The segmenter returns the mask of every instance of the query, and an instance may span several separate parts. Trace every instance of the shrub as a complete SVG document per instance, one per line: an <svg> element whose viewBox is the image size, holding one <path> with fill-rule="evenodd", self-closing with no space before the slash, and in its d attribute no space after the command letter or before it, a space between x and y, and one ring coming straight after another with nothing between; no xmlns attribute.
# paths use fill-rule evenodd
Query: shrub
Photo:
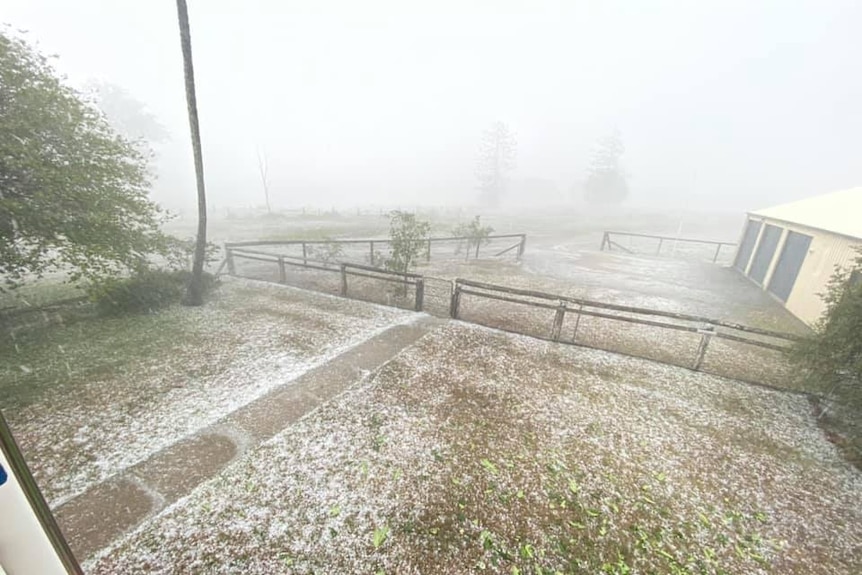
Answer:
<svg viewBox="0 0 862 575"><path fill-rule="evenodd" d="M389 213L390 227L391 255L384 263L387 270L405 273L415 266L421 254L425 248L431 227L429 222L416 219L416 214L396 210Z"/></svg>
<svg viewBox="0 0 862 575"><path fill-rule="evenodd" d="M858 255L850 268L837 267L828 284L826 292L821 295L827 307L815 328L815 334L799 343L794 349L793 358L809 371L819 384L832 391L843 388L848 394L847 399L862 403L862 280L862 248L857 248Z"/></svg>
<svg viewBox="0 0 862 575"><path fill-rule="evenodd" d="M190 279L190 272L183 270L159 270L149 269L127 278L113 278L91 285L89 292L90 299L95 302L99 311L106 315L119 315L133 313L148 313L180 302ZM216 283L213 275L204 273L204 292L209 291Z"/></svg>
<svg viewBox="0 0 862 575"><path fill-rule="evenodd" d="M791 358L800 365L817 391L825 393L826 401L815 400L819 421L826 431L827 435L851 463L862 470L862 248L856 248L859 253L851 267L836 269L822 297L827 307L817 325L813 336L801 341L793 348Z"/></svg>
<svg viewBox="0 0 862 575"><path fill-rule="evenodd" d="M469 224L461 223L453 229L452 235L458 237L467 237L466 259L469 260L470 254L473 250L481 245L490 243L489 237L495 230L490 226L482 226L480 222L480 216L477 215ZM456 249L456 253L460 253L463 244L459 243Z"/></svg>

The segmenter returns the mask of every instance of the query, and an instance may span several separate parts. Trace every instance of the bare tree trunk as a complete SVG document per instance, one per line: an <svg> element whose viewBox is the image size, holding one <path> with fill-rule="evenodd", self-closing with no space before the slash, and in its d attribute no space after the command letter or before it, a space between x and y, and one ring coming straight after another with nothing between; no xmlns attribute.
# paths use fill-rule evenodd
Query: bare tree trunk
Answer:
<svg viewBox="0 0 862 575"><path fill-rule="evenodd" d="M269 197L268 182L268 165L265 152L262 156L259 149L257 152L259 172L262 182L265 198L267 213L271 213L271 206Z"/></svg>
<svg viewBox="0 0 862 575"><path fill-rule="evenodd" d="M206 247L207 215L205 186L199 125L196 101L194 74L188 12L186 0L177 0L178 19L180 31L181 45L183 54L185 86L196 176L198 207L198 226L191 280L184 301L185 305L198 306L203 304L203 270Z"/></svg>

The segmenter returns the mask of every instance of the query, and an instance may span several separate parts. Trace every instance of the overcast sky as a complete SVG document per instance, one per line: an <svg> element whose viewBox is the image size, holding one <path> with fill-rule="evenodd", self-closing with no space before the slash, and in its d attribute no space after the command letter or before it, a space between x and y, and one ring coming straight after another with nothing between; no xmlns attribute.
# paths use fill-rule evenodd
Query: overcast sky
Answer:
<svg viewBox="0 0 862 575"><path fill-rule="evenodd" d="M475 201L474 165L481 133L494 120L506 121L518 139L517 179L540 178L554 181L564 197L583 178L593 142L617 127L623 135L633 205L751 209L862 184L862 2L823 0L739 1L480 1L189 0L207 182L215 205L262 204L255 150L266 152L276 205L434 204ZM166 0L3 0L2 20L21 30L46 53L59 55L56 65L77 86L92 78L117 84L145 103L173 135L164 152L184 170L163 180L159 193L170 205L194 196L175 2Z"/></svg>

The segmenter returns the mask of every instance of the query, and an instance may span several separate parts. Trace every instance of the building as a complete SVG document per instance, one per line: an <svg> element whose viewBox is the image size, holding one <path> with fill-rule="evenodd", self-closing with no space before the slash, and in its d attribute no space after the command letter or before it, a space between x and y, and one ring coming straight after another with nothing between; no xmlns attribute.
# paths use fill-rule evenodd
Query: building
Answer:
<svg viewBox="0 0 862 575"><path fill-rule="evenodd" d="M836 265L849 265L856 255L854 246L862 246L862 187L819 196L748 213L733 265L739 271L782 303L792 313L810 326L818 320L825 308L819 294L823 293Z"/></svg>

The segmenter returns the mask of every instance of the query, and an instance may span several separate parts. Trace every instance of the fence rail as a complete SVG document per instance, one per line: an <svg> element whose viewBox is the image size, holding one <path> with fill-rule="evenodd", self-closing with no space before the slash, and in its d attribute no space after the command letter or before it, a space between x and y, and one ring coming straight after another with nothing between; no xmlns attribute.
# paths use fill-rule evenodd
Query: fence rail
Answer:
<svg viewBox="0 0 862 575"><path fill-rule="evenodd" d="M600 248L601 251L611 251L615 249L631 254L639 253L629 247L623 246L621 243L612 239L615 236L619 238L623 237L649 239L658 241L655 248L654 255L661 255L662 249L666 241L675 248L680 244L689 244L703 246L715 246L715 250L712 254L712 262L716 264L724 246L734 247L738 244L731 242L706 240L659 235L629 232L609 231L605 231L602 240Z"/></svg>
<svg viewBox="0 0 862 575"><path fill-rule="evenodd" d="M414 286L414 304L413 309L418 312L423 310L424 291L424 279L422 275L386 270L369 266L356 264L342 263L340 267L341 275L341 294L344 298L349 296L348 277L353 276L403 285L404 290L403 294L405 297L409 286Z"/></svg>
<svg viewBox="0 0 862 575"><path fill-rule="evenodd" d="M696 350L690 359L658 360L702 371L713 338L730 341L750 347L782 352L800 338L794 335L696 315L607 303L525 289L515 288L459 278L454 281L449 313L452 318L481 323L495 312L486 309L481 312L482 318L463 318L462 308L464 296L485 300L499 301L537 309L554 311L553 319L522 318L513 324L509 317L497 317L503 320L504 326L493 326L504 330L552 341L602 349L609 349L601 344L591 344L578 336L582 317L587 317L699 335ZM571 338L563 337L563 325L574 315L574 324ZM654 359L647 353L639 353L631 344L625 354ZM736 376L737 378L766 384L757 377L747 378ZM662 345L669 345L667 338L663 338ZM655 342L647 342L647 346L655 347ZM548 321L542 328L542 321ZM609 333L616 335L612 328Z"/></svg>
<svg viewBox="0 0 862 575"><path fill-rule="evenodd" d="M382 244L387 244L393 241L388 238L371 238L367 239L340 239L318 240L256 240L233 242L227 242L224 246L233 248L248 247L271 245L304 245L347 244L360 244L372 242ZM430 243L472 240L474 238L470 236L446 236L444 237L432 237L423 239L415 240L418 243ZM525 240L527 234L499 234L486 236L484 239L500 239L517 238L521 240Z"/></svg>
<svg viewBox="0 0 862 575"><path fill-rule="evenodd" d="M800 336L697 315L618 304L458 278L454 280L392 271L373 266L347 262L335 263L298 257L271 254L243 248L230 250L229 257L278 264L279 283L286 283L286 266L330 272L333 276L317 274L313 289L352 298L405 308L483 325L551 341L610 351L653 360L760 384L786 388L786 363L782 357L768 355L787 350ZM256 273L274 279L274 274L266 271L266 266L257 266ZM235 264L230 258L225 265L231 275L236 275ZM395 287L381 290L381 283ZM506 305L490 305L499 301Z"/></svg>
<svg viewBox="0 0 862 575"><path fill-rule="evenodd" d="M230 267L233 253L265 255L280 255L286 259L300 260L306 263L321 263L312 255L316 246L358 247L366 244L367 248L359 253L373 266L382 253L391 246L393 240L386 238L372 238L368 239L297 240L276 240L272 241L258 240L225 243L227 266ZM424 255L426 261L430 261L432 254L432 246L439 244L455 244L458 249L463 248L466 241L466 258L472 257L479 259L482 248L497 240L513 239L517 241L501 250L498 245L488 257L499 257L513 252L518 260L524 255L526 244L526 234L497 234L478 239L468 236L434 237L416 240L414 242L425 246ZM251 248L264 248L301 248L301 255L292 255L281 252L277 253L267 252Z"/></svg>

